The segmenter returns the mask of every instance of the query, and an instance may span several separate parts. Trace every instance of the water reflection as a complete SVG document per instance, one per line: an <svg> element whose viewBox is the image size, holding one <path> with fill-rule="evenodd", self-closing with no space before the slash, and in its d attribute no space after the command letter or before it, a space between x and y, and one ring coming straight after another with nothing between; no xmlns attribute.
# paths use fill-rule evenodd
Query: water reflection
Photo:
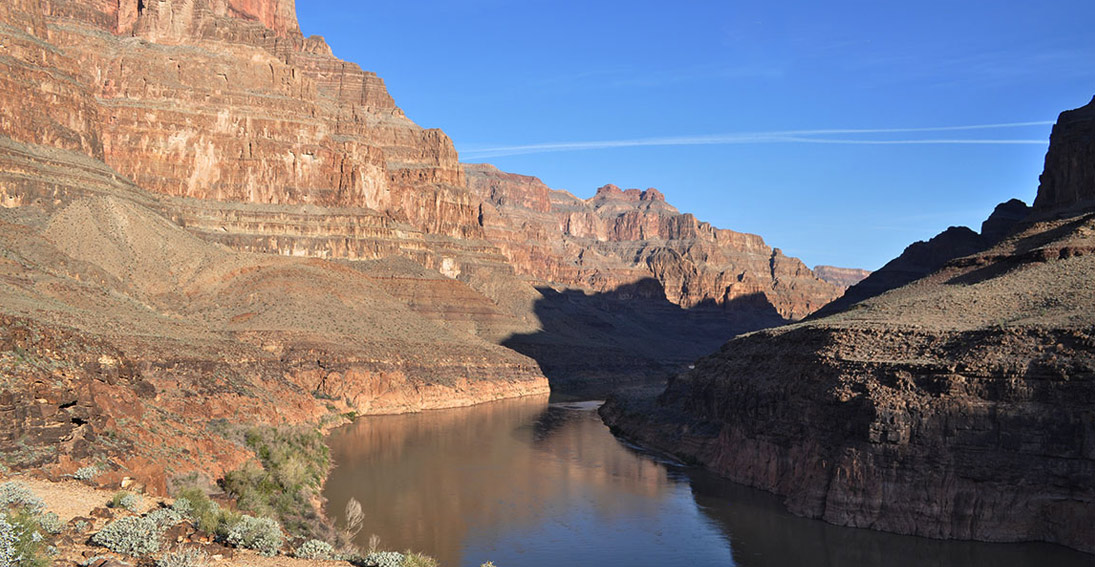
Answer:
<svg viewBox="0 0 1095 567"><path fill-rule="evenodd" d="M626 448L613 438L595 413L596 403L549 404L546 398L498 402L465 409L365 418L332 434L329 440L336 466L325 488L331 516L339 516L350 496L360 500L367 516L358 543L365 549L371 534L378 534L384 549L415 549L434 555L447 567L493 561L501 567L532 567L552 565L848 565L1092 565L1090 557L1054 546L1000 545L942 542L836 527L787 515L774 497L694 471L687 471Z"/></svg>

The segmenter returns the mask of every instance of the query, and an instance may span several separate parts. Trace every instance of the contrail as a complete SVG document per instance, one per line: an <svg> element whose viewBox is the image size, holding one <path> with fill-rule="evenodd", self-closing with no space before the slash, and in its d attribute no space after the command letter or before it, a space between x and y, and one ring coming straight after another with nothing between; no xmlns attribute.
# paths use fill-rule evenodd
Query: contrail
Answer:
<svg viewBox="0 0 1095 567"><path fill-rule="evenodd" d="M464 157L481 158L551 152L593 150L628 147L774 143L868 144L883 145L906 144L1046 144L1048 140L1034 139L954 139L950 138L922 139L870 140L817 137L822 136L857 134L886 134L909 133L946 132L1052 125L1053 121L1022 122L918 128L834 129L797 130L694 136L665 137L579 142L562 142L465 149L460 152Z"/></svg>

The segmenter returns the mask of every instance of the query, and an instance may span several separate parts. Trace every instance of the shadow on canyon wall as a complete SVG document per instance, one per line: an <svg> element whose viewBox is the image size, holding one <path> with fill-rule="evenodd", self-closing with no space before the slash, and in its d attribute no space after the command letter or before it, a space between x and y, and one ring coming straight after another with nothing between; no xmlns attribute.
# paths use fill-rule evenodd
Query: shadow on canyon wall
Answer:
<svg viewBox="0 0 1095 567"><path fill-rule="evenodd" d="M583 398L601 397L622 387L662 384L668 376L684 369L697 358L710 354L735 335L786 323L762 292L743 296L718 305L711 301L686 309L667 300L661 283L653 278L645 278L607 292L589 294L581 290L568 289L560 291L549 287L537 288L543 297L534 306L542 329L534 333L512 335L503 341L503 345L537 360L554 393Z"/></svg>

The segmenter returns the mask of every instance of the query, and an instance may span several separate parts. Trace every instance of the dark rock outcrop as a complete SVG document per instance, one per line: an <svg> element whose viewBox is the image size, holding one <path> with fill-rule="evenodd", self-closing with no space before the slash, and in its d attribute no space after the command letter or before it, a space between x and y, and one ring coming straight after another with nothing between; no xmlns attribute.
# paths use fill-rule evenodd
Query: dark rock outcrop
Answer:
<svg viewBox="0 0 1095 567"><path fill-rule="evenodd" d="M1004 229L1005 219L1022 217L1023 207L1011 202L1000 207L984 228L988 234L1005 234L1000 242L985 249L969 229L953 229L929 243L911 246L902 257L905 265L926 267L942 255L953 258L928 275L830 316L736 338L671 381L659 398L613 399L602 413L614 429L640 442L700 463L734 480L782 494L792 512L835 523L940 538L966 538L993 541L1044 540L1095 553L1095 404L1095 286L1095 213L1073 208L1072 213ZM1067 142L1095 134L1095 122L1087 121L1087 133L1065 112L1067 138L1055 133L1043 180L1071 177L1053 169L1058 163L1079 171L1092 160L1084 147ZM1077 200L1039 193L1039 202L1073 205Z"/></svg>
<svg viewBox="0 0 1095 567"><path fill-rule="evenodd" d="M1040 186L1033 206L1036 213L1043 216L1089 208L1095 204L1095 98L1085 106L1061 113L1051 133L1051 144L1046 156L1044 171L1040 178Z"/></svg>

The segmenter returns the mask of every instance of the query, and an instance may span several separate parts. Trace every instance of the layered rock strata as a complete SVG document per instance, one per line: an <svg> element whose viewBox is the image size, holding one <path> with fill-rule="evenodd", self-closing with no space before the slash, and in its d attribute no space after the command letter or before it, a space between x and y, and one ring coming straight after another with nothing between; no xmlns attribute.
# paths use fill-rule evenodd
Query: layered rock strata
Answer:
<svg viewBox="0 0 1095 567"><path fill-rule="evenodd" d="M1095 304L1095 212L1077 212L1073 205L1095 197L1095 186L1055 169L1061 164L1080 171L1089 156L1070 140L1084 137L1073 118L1089 112L1090 107L1064 114L1052 140L1043 180L1067 178L1079 182L1067 198L1039 193L1037 203L1059 203L1055 219L1020 225L995 246L950 261L929 276L860 303L848 311L816 320L739 337L673 380L658 398L620 399L606 406L603 416L617 430L644 443L698 462L734 480L782 494L792 512L839 524L934 537L1006 541L1041 540L1095 553L1095 420L1095 327L1090 306Z"/></svg>
<svg viewBox="0 0 1095 567"><path fill-rule="evenodd" d="M761 298L784 320L798 320L841 295L847 286L823 281L800 261L768 246L760 236L716 228L674 208L657 189L623 189L606 184L590 199L582 200L565 191L552 190L536 178L502 172L489 165L466 165L469 187L482 201L479 214L486 236L499 247L518 271L535 282L605 292L647 277L659 281L669 302L687 308L708 304L718 306L731 305L743 297Z"/></svg>

